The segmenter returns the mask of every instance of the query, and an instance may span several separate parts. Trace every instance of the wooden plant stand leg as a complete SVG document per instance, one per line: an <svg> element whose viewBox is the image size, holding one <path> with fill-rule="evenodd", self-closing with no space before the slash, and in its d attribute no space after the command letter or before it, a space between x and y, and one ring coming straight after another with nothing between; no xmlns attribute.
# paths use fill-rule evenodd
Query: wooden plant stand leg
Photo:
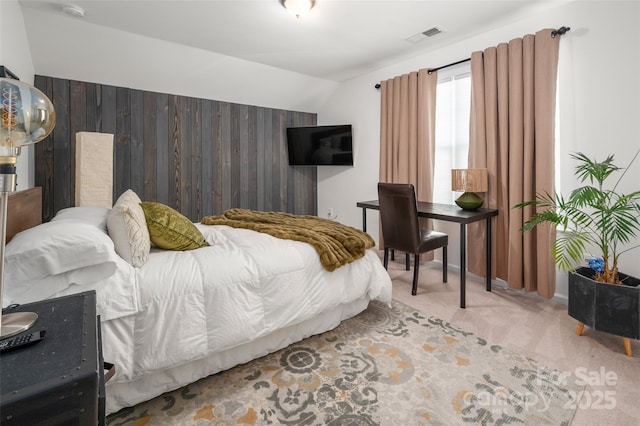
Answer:
<svg viewBox="0 0 640 426"><path fill-rule="evenodd" d="M623 343L625 351L625 354L630 357L632 356L631 342L630 338L627 338L623 337ZM578 322L576 333L579 336L581 336L584 328L584 323Z"/></svg>
<svg viewBox="0 0 640 426"><path fill-rule="evenodd" d="M631 343L630 338L623 338L623 343L626 355L630 357L632 356L632 354Z"/></svg>

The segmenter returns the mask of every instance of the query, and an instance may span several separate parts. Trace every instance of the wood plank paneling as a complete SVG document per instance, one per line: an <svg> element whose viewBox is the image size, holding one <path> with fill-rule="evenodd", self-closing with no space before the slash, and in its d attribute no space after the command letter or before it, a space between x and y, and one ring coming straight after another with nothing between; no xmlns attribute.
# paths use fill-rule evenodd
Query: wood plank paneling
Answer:
<svg viewBox="0 0 640 426"><path fill-rule="evenodd" d="M36 185L43 187L43 220L49 220L58 210L74 205L75 131L91 131L114 134L114 201L127 189L131 188L144 200L160 202L171 206L195 222L205 215L220 214L227 209L237 207L269 211L283 211L302 214L317 214L317 167L288 166L286 136L286 126L311 125L316 123L316 114L275 109L137 90L133 89L40 76L36 76L35 85L53 101L57 114L57 128L46 140L36 146Z"/></svg>
<svg viewBox="0 0 640 426"><path fill-rule="evenodd" d="M71 164L74 160L71 144L70 121L70 114L71 110L69 102L69 81L56 79L52 83L52 96L51 100L56 110L56 125L53 131L55 142L53 146L54 150L53 175L53 196L51 203L55 212L72 204L74 200L73 199L71 168Z"/></svg>
<svg viewBox="0 0 640 426"><path fill-rule="evenodd" d="M265 189L266 185L265 178L265 162L260 160L265 158L265 108L256 108L255 129L255 138L256 142L255 146L256 166L256 210L265 210Z"/></svg>
<svg viewBox="0 0 640 426"><path fill-rule="evenodd" d="M169 146L167 172L169 190L168 195L168 205L182 212L179 199L180 197L181 164L180 160L181 156L180 117L180 112L179 97L174 95L169 96L168 112L169 138L168 137Z"/></svg>
<svg viewBox="0 0 640 426"><path fill-rule="evenodd" d="M222 119L223 108L224 103L218 102L214 102L212 108L212 140L213 144L212 153L212 163L213 171L212 182L214 182L213 197L213 207L212 211L223 211L223 178L222 180L224 163L223 146L221 141L222 127L223 120Z"/></svg>
<svg viewBox="0 0 640 426"><path fill-rule="evenodd" d="M242 167L240 157L240 141L241 113L242 115L241 105L235 104L230 104L230 114L229 118L230 122L230 131L229 135L230 141L229 173L230 181L229 185L230 189L230 196L229 205L240 207L242 207L240 193L242 189L240 176L242 171L241 168Z"/></svg>
<svg viewBox="0 0 640 426"><path fill-rule="evenodd" d="M143 174L144 178L144 190L139 196L143 199L147 200L157 195L157 148L156 115L157 111L155 94L150 92L144 92L143 97L143 113L142 118L135 118L142 121L143 125L142 148L142 153L143 157L142 162L144 170Z"/></svg>
<svg viewBox="0 0 640 426"><path fill-rule="evenodd" d="M168 167L169 163L169 95L165 94L158 94L156 100L156 118L157 158L157 170L156 168L157 184L156 197L151 196L146 199L148 201L155 201L167 204L169 201L169 184L170 178L168 175L169 171Z"/></svg>
<svg viewBox="0 0 640 426"><path fill-rule="evenodd" d="M48 198L42 197L42 212L43 220L48 221L54 216L54 207L52 203L54 191L54 151L53 142L55 135L54 133L39 143L35 145L35 166L36 170L35 177L35 186L42 187L42 194L49 194ZM35 79L35 84L49 99L53 99L52 79L36 76Z"/></svg>
<svg viewBox="0 0 640 426"><path fill-rule="evenodd" d="M191 141L191 189L190 193L191 207L191 213L189 217L199 218L203 216L202 199L202 115L201 110L203 102L201 99L191 98L190 128L192 133L190 137Z"/></svg>
<svg viewBox="0 0 640 426"><path fill-rule="evenodd" d="M224 102L220 104L219 119L219 130L217 136L217 142L220 147L220 166L219 187L221 202L218 208L221 212L232 206L231 167L231 154L233 142L231 136L231 104Z"/></svg>
<svg viewBox="0 0 640 426"><path fill-rule="evenodd" d="M86 100L87 116L87 124L86 131L93 132L98 132L101 127L101 99L102 97L100 85L92 83L87 83L87 96Z"/></svg>
<svg viewBox="0 0 640 426"><path fill-rule="evenodd" d="M116 129L114 137L114 198L114 202L117 198L117 194L121 194L131 187L131 145L130 141L131 137L131 115L130 111L131 105L131 91L123 88L116 88L116 111L115 115Z"/></svg>
<svg viewBox="0 0 640 426"><path fill-rule="evenodd" d="M143 92L138 90L131 90L130 99L131 104L130 111L130 126L130 188L142 197L144 193L145 187L144 182L145 178L144 173L144 122L145 108L143 97ZM155 150L149 156L154 158Z"/></svg>
<svg viewBox="0 0 640 426"><path fill-rule="evenodd" d="M87 128L87 86L85 82L71 81L69 83L70 97L69 95L70 109L69 117L70 119L70 152L71 158L75 158L75 147L76 143L75 136L78 131L82 131ZM71 199L75 201L75 161L70 161L71 191Z"/></svg>
<svg viewBox="0 0 640 426"><path fill-rule="evenodd" d="M201 189L201 207L202 211L213 211L214 200L214 180L213 151L214 145L213 140L214 136L213 129L213 117L214 111L213 106L214 102L209 100L203 100L201 108L201 147L200 156L202 188Z"/></svg>

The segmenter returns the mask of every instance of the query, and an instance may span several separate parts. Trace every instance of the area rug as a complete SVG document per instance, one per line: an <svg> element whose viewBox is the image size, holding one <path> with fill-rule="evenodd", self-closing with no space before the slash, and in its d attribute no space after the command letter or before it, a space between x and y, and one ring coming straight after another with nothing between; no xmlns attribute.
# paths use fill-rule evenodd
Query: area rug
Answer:
<svg viewBox="0 0 640 426"><path fill-rule="evenodd" d="M575 411L575 397L582 390L559 372L539 365L533 360L500 346L492 345L481 337L395 301L391 306L375 301L362 313L344 322L334 330L309 338L277 352L217 374L152 400L110 415L107 419L108 425L197 425L201 424L288 425L403 425L426 424L431 425L484 424L569 425Z"/></svg>

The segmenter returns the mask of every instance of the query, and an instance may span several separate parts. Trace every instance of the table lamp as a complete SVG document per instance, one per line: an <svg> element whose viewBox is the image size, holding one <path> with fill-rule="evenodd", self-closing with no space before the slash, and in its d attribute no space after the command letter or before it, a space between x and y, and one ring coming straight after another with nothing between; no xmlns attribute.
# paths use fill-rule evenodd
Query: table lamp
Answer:
<svg viewBox="0 0 640 426"><path fill-rule="evenodd" d="M455 203L464 210L475 210L479 208L483 205L483 199L476 192L486 192L488 189L488 176L486 168L476 168L474 169L452 169L452 191L461 191L464 193L454 201Z"/></svg>
<svg viewBox="0 0 640 426"><path fill-rule="evenodd" d="M0 245L0 302L2 302L2 294L4 282L4 267L6 236L8 194L16 190L16 170L17 158L20 154L21 147L36 143L48 136L55 126L56 116L53 104L43 93L34 87L16 79L0 77L0 227L2 231ZM34 312L19 312L1 315L0 324L0 339L4 339L27 330L31 327L38 317Z"/></svg>

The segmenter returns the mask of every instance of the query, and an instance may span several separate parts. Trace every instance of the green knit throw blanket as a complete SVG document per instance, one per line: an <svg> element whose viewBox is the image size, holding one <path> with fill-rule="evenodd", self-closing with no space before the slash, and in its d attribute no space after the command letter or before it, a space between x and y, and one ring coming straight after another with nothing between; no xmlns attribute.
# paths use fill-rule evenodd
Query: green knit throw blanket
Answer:
<svg viewBox="0 0 640 426"><path fill-rule="evenodd" d="M320 257L320 261L326 270L333 271L337 268L354 261L364 256L367 249L374 247L375 243L371 236L364 232L352 227L333 221L315 216L305 215L298 215L281 212L263 212L237 208L225 211L222 216L207 216L201 219L201 223L207 225L226 225L231 227L248 229L268 234L281 239L287 239L309 243L314 247Z"/></svg>

